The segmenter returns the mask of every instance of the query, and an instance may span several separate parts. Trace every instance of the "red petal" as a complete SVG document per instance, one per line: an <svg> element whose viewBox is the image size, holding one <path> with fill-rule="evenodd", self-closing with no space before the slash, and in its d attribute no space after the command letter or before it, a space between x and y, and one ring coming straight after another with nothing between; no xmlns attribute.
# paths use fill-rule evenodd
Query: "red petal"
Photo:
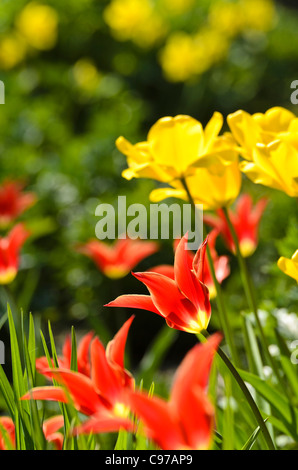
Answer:
<svg viewBox="0 0 298 470"><path fill-rule="evenodd" d="M64 418L62 415L58 415L48 419L43 422L43 431L46 438L51 434L53 434L64 426Z"/></svg>
<svg viewBox="0 0 298 470"><path fill-rule="evenodd" d="M175 279L181 291L196 307L198 311L202 303L201 298L202 293L200 284L197 279L202 280L202 276L200 271L200 275L196 276L190 267L190 261L189 252L187 248L187 236L184 236L181 240L177 247L175 254L175 265L174 263ZM198 252L193 261L194 264L197 258L198 254L203 256L202 245ZM200 260L201 264L199 267L200 269L203 264L204 259L200 255Z"/></svg>
<svg viewBox="0 0 298 470"><path fill-rule="evenodd" d="M130 408L141 420L145 425L145 431L148 437L152 439L164 450L178 450L183 448L186 444L181 431L177 422L175 419L175 415L166 402L159 398L155 397L150 398L144 394L138 393L132 393L130 397Z"/></svg>
<svg viewBox="0 0 298 470"><path fill-rule="evenodd" d="M222 335L219 333L215 333L208 339L206 343L197 345L192 348L185 357L177 370L171 392L170 404L178 410L182 406L184 401L187 400L188 393L195 387L198 386L204 390L207 388L211 366L217 349L222 339Z"/></svg>
<svg viewBox="0 0 298 470"><path fill-rule="evenodd" d="M53 378L59 382L65 385L71 396L76 406L81 411L86 414L93 414L99 409L103 407L103 404L96 392L95 392L92 381L86 376L82 374L65 369L49 370L44 371L48 374Z"/></svg>
<svg viewBox="0 0 298 470"><path fill-rule="evenodd" d="M214 410L205 393L200 387L193 387L188 393L184 400L180 404L179 410L180 422L180 426L182 427L187 439L188 446L194 450L208 449L211 443L211 441L214 423Z"/></svg>
<svg viewBox="0 0 298 470"><path fill-rule="evenodd" d="M124 361L125 347L129 330L132 322L135 316L131 316L123 325L118 332L114 337L113 340L108 343L106 350L106 355L109 362L115 363L120 366L120 368L124 369Z"/></svg>
<svg viewBox="0 0 298 470"><path fill-rule="evenodd" d="M79 344L77 352L78 366L78 371L85 374L85 375L89 375L90 373L89 349L91 341L94 335L94 333L93 332L89 332L82 338Z"/></svg>
<svg viewBox="0 0 298 470"><path fill-rule="evenodd" d="M162 316L166 318L173 313L174 313L186 323L192 320L196 316L197 312L193 304L182 294L177 285L176 282L169 278L160 274L148 272L149 273L135 273L134 276L146 285L151 295L152 300L155 306Z"/></svg>
<svg viewBox="0 0 298 470"><path fill-rule="evenodd" d="M41 400L56 401L60 402L67 403L68 401L65 391L60 387L57 387L47 386L45 387L38 387L34 388L28 392L22 397L21 396L21 400L32 400L30 399Z"/></svg>
<svg viewBox="0 0 298 470"><path fill-rule="evenodd" d="M120 429L124 429L128 431L133 431L133 423L127 419L114 417L113 415L100 415L102 414L94 416L78 427L74 431L75 434L105 433L112 432L116 432L120 430Z"/></svg>
<svg viewBox="0 0 298 470"><path fill-rule="evenodd" d="M91 348L91 375L93 384L97 392L104 397L111 408L116 400L119 396L121 392L121 384L118 379L116 374L113 369L107 361L106 352L104 347L98 338L96 338L92 341Z"/></svg>
<svg viewBox="0 0 298 470"><path fill-rule="evenodd" d="M113 307L134 308L146 310L150 311L154 313L161 314L156 308L152 301L151 297L148 295L135 295L123 295L118 297L113 301L112 301L104 306Z"/></svg>

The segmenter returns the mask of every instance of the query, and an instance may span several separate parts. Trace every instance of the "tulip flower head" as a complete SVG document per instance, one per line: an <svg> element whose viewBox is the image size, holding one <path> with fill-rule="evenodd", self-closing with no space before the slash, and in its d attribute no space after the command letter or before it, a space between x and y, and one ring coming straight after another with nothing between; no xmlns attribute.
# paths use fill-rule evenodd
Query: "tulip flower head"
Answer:
<svg viewBox="0 0 298 470"><path fill-rule="evenodd" d="M204 283L203 277L206 246L207 241L203 242L198 250L191 264L189 254L187 250L187 236L184 236L177 247L175 254L174 270L175 280L160 273L153 272L133 273L136 278L145 284L149 291L150 295L123 295L106 305L111 307L112 306L145 309L156 313L164 318L170 327L192 333L198 333L203 330L207 329L211 314L211 309L208 289Z"/></svg>
<svg viewBox="0 0 298 470"><path fill-rule="evenodd" d="M113 432L121 428L130 429L132 425L127 416L129 411L126 395L130 391L134 389L134 380L130 373L124 368L124 358L125 346L128 332L134 317L132 315L123 325L113 339L108 344L106 350L98 338L96 337L91 341L90 354L91 372L89 377L79 372L75 372L65 368L47 369L39 370L44 376L54 378L61 386L36 387L23 396L23 400L33 399L58 401L66 403L72 401L77 410L91 418L78 428L76 432Z"/></svg>
<svg viewBox="0 0 298 470"><path fill-rule="evenodd" d="M6 237L0 238L0 284L8 284L12 282L15 278L17 274L19 265L19 252L22 246L31 233L25 228L24 224L20 223L14 227Z"/></svg>
<svg viewBox="0 0 298 470"><path fill-rule="evenodd" d="M158 244L150 241L134 240L128 238L126 239L119 239L111 246L98 240L92 240L84 245L80 245L77 249L80 253L84 254L93 260L99 269L108 277L114 279L125 277L140 261L158 251Z"/></svg>
<svg viewBox="0 0 298 470"><path fill-rule="evenodd" d="M278 264L279 269L285 273L287 275L293 278L298 282L298 251L297 249L291 258L291 259L286 258L284 257L280 257L277 264Z"/></svg>
<svg viewBox="0 0 298 470"><path fill-rule="evenodd" d="M224 136L218 136L223 124L223 117L219 112L214 114L204 130L201 123L192 117L185 115L180 115L173 117L165 117L158 120L151 128L148 134L147 141L132 145L123 137L119 137L116 143L119 150L126 156L129 168L123 172L123 177L127 179L143 177L148 178L152 178L164 182L170 182L187 176L193 174L197 165L205 164L207 158L219 157L220 156L227 158L227 155L234 145L234 141Z"/></svg>
<svg viewBox="0 0 298 470"><path fill-rule="evenodd" d="M5 227L8 225L21 214L35 203L36 197L33 193L29 192L26 193L22 192L23 187L20 183L11 181L6 181L0 188L0 227Z"/></svg>
<svg viewBox="0 0 298 470"><path fill-rule="evenodd" d="M228 123L235 139L240 146L239 150L244 159L240 164L240 168L254 183L263 185L280 190L292 197L298 197L298 161L297 157L298 147L298 119L292 112L280 107L270 108L265 114L258 113L251 116L247 113L241 110L228 116Z"/></svg>
<svg viewBox="0 0 298 470"><path fill-rule="evenodd" d="M220 284L229 276L230 272L229 264L229 260L227 256L218 256L215 246L217 235L218 237L218 231L214 229L209 233L208 238L208 244L213 262L215 273L217 280ZM209 295L210 299L216 298L216 290L212 276L210 268L208 259L206 259L204 263L204 274L203 272L204 283L207 287L209 291ZM149 269L148 272L154 272L162 274L174 280L175 278L174 265L160 265ZM189 261L190 267L192 264L195 256L192 251L188 251ZM180 240L177 240L174 244L174 250L178 245Z"/></svg>
<svg viewBox="0 0 298 470"><path fill-rule="evenodd" d="M163 450L204 450L210 448L214 423L214 409L206 394L210 371L215 353L222 338L220 334L215 333L205 343L194 346L184 359L177 370L171 390L169 402L157 397L148 397L145 393L136 392L130 395L131 408L145 426L145 434L150 438Z"/></svg>
<svg viewBox="0 0 298 470"><path fill-rule="evenodd" d="M252 255L256 249L258 242L258 227L263 213L267 204L267 199L263 198L253 207L253 202L251 196L247 194L242 194L238 200L236 206L235 211L229 210L229 216L234 227L239 243L239 245L242 256L247 257ZM210 225L221 234L228 249L235 254L236 251L234 241L223 211L220 208L217 212L217 216L206 214L204 217L204 222L209 225Z"/></svg>

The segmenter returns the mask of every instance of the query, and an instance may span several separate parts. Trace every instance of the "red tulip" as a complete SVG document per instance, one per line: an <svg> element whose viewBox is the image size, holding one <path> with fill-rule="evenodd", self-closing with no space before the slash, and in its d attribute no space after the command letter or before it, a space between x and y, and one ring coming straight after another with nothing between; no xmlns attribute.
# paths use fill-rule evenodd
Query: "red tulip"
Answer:
<svg viewBox="0 0 298 470"><path fill-rule="evenodd" d="M78 251L93 259L98 268L108 277L115 279L124 277L141 261L145 258L158 251L158 244L150 241L132 240L128 238L126 239L119 239L112 246L98 240L92 240L85 244L77 247Z"/></svg>
<svg viewBox="0 0 298 470"><path fill-rule="evenodd" d="M218 233L216 230L212 230L208 237L208 243L213 261L215 272L216 277L218 282L221 283L225 278L229 276L230 272L229 265L229 260L227 256L218 256L215 247L215 243ZM208 287L210 299L214 298L216 295L216 290L211 273L209 264L209 260L207 259L204 264L204 272L203 276L204 280L204 284ZM149 269L148 272L154 272L162 274L174 280L175 279L174 266L170 265L160 265ZM188 252L190 259L190 264L192 264L194 257L192 250ZM174 248L176 248L180 240L174 243Z"/></svg>
<svg viewBox="0 0 298 470"><path fill-rule="evenodd" d="M159 397L151 397L139 392L132 393L129 400L131 409L140 419L144 425L146 435L157 443L162 450L195 450L210 449L214 424L214 410L206 394L210 370L215 353L222 338L220 334L216 333L209 338L206 343L196 345L186 356L179 367L176 374L168 403Z"/></svg>
<svg viewBox="0 0 298 470"><path fill-rule="evenodd" d="M78 372L79 372L85 375L90 376L90 366L89 349L92 338L94 335L93 331L85 334L79 343L77 350L77 358ZM71 340L69 334L64 343L62 351L62 356L58 357L58 361L59 367L63 368L70 369L71 363ZM36 369L39 371L46 369L49 366L47 358L44 356L36 359ZM52 360L53 368L55 363Z"/></svg>
<svg viewBox="0 0 298 470"><path fill-rule="evenodd" d="M11 230L9 234L5 237L0 238L0 284L7 284L13 281L17 274L19 265L19 253L20 249L31 233L25 228L24 224L20 223Z"/></svg>
<svg viewBox="0 0 298 470"><path fill-rule="evenodd" d="M132 273L135 277L145 284L149 291L150 295L123 295L106 305L112 306L143 309L151 311L162 316L170 327L192 333L197 333L207 328L210 319L211 309L208 290L204 282L204 263L207 239L202 244L191 262L191 259L187 250L187 236L184 236L179 243L175 253L174 271L175 279L172 279L163 274L154 272Z"/></svg>
<svg viewBox="0 0 298 470"><path fill-rule="evenodd" d="M23 186L21 183L12 181L6 181L0 188L0 226L5 227L10 224L10 223L27 209L34 204L36 200L36 196L32 192L22 193Z"/></svg>
<svg viewBox="0 0 298 470"><path fill-rule="evenodd" d="M128 332L134 317L132 316L124 324L115 336L113 340L108 343L106 350L97 337L92 340L90 353L91 361L91 376L89 377L78 372L74 372L66 368L46 369L39 371L44 375L54 379L62 386L48 387L36 387L23 396L22 399L50 400L67 403L70 397L77 410L86 415L92 416L92 420L87 421L76 431L81 432L91 428L92 432L108 432L117 431L120 427L131 430L132 424L127 417L129 411L126 396L128 391L134 389L134 380L130 373L124 368L124 351Z"/></svg>
<svg viewBox="0 0 298 470"><path fill-rule="evenodd" d="M256 249L258 242L258 227L263 213L268 202L266 198L262 198L253 208L253 204L251 196L247 194L243 194L238 200L235 212L229 210L229 215L236 232L238 238L241 254L245 257L252 255ZM235 244L223 211L221 208L217 212L218 216L213 216L208 214L204 216L204 222L213 227L222 235L227 247L231 252L235 253Z"/></svg>

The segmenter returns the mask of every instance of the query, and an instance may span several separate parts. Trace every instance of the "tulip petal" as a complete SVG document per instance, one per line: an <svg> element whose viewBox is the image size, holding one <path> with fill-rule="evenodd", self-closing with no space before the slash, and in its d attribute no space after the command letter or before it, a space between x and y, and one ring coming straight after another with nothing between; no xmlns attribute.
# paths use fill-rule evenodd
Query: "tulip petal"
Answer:
<svg viewBox="0 0 298 470"><path fill-rule="evenodd" d="M94 433L92 434L104 433L117 432L121 429L124 429L128 431L133 431L134 426L132 422L125 418L119 418L112 415L99 414L93 416L81 425L74 429L74 434L87 434Z"/></svg>
<svg viewBox="0 0 298 470"><path fill-rule="evenodd" d="M185 441L174 414L166 402L157 397L149 397L144 394L138 393L132 393L130 396L130 408L141 420L145 426L145 431L147 436L152 439L164 450L178 450L185 447Z"/></svg>
<svg viewBox="0 0 298 470"><path fill-rule="evenodd" d="M206 343L197 345L192 348L185 357L176 372L171 392L170 404L178 410L182 406L189 392L195 386L199 386L203 391L207 388L211 366L217 349L222 339L222 334L216 333L209 337Z"/></svg>
<svg viewBox="0 0 298 470"><path fill-rule="evenodd" d="M22 395L21 400L30 400L32 399L37 400L41 400L56 401L64 403L68 403L67 395L66 394L62 387L44 386L46 387L37 387L32 389L23 396Z"/></svg>
<svg viewBox="0 0 298 470"><path fill-rule="evenodd" d="M45 370L46 374L50 376L60 383L64 385L69 393L74 402L75 406L83 413L88 414L93 414L104 406L102 401L95 391L92 381L86 376L80 373L74 372L70 370L64 369L57 369L53 370L49 369Z"/></svg>
<svg viewBox="0 0 298 470"><path fill-rule="evenodd" d="M153 303L151 297L148 295L136 295L133 294L129 295L122 295L118 297L104 306L113 307L134 308L146 310L162 315L157 309Z"/></svg>
<svg viewBox="0 0 298 470"><path fill-rule="evenodd" d="M123 369L124 367L124 359L125 347L129 330L133 320L134 320L134 316L131 316L123 325L118 332L114 337L113 340L108 343L106 350L106 355L109 362L115 363Z"/></svg>

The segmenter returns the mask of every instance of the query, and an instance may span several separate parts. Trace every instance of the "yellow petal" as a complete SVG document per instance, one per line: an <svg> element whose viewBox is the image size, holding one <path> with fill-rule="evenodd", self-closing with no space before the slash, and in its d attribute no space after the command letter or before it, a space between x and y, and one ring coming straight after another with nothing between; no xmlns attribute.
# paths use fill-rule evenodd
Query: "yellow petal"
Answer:
<svg viewBox="0 0 298 470"><path fill-rule="evenodd" d="M151 192L149 197L151 202L159 202L167 198L171 198L172 197L180 199L187 200L187 195L185 191L181 189L182 190L170 188L158 188L160 189L156 189Z"/></svg>
<svg viewBox="0 0 298 470"><path fill-rule="evenodd" d="M183 175L190 164L197 159L203 150L204 142L204 136L201 123L189 116L179 115L173 118L171 117L165 117L157 121L150 130L148 136L148 141L150 145L150 149L153 159L157 164L172 167L176 170L177 175Z"/></svg>
<svg viewBox="0 0 298 470"><path fill-rule="evenodd" d="M228 124L236 141L240 144L244 152L243 156L251 161L251 154L256 143L260 142L260 136L258 126L251 116L245 111L240 110L230 115L227 118Z"/></svg>
<svg viewBox="0 0 298 470"><path fill-rule="evenodd" d="M292 259L290 259L283 257L279 258L278 262L277 262L279 269L285 273L287 275L293 278L298 282L298 249L293 256Z"/></svg>
<svg viewBox="0 0 298 470"><path fill-rule="evenodd" d="M214 142L221 130L223 125L223 117L221 113L217 112L215 112L205 128L204 133L205 143L204 148L204 152L206 152L210 151L211 147L213 146Z"/></svg>

